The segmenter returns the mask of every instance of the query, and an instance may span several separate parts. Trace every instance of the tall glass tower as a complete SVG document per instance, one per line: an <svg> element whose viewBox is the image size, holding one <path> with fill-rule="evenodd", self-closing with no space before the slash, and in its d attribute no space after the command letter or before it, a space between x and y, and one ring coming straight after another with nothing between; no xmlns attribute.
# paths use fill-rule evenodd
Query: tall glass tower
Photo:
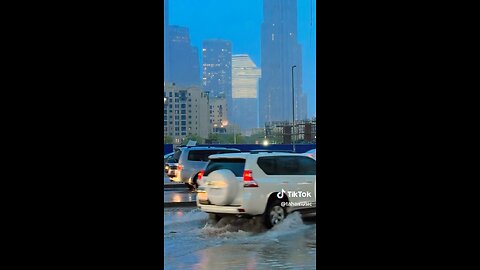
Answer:
<svg viewBox="0 0 480 270"><path fill-rule="evenodd" d="M307 111L304 94L302 92L302 53L300 44L297 41L297 0L263 0L263 15L264 21L261 26L261 49L262 77L259 83L259 106L260 114L259 123L262 127L266 122L277 121L292 121L292 66L296 65L294 72L295 104L295 119L299 119L304 118L303 114Z"/></svg>

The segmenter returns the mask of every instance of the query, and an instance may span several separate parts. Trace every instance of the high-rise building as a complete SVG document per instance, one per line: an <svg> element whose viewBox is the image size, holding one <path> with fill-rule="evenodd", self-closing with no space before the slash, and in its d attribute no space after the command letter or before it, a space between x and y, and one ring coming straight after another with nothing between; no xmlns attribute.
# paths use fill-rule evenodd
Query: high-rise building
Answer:
<svg viewBox="0 0 480 270"><path fill-rule="evenodd" d="M190 44L189 30L185 27L168 25L167 29L168 35L167 34L168 42L168 50L166 56L166 68L168 71L165 82L183 86L200 86L200 70L198 56L198 49Z"/></svg>
<svg viewBox="0 0 480 270"><path fill-rule="evenodd" d="M184 87L165 84L164 87L164 136L172 136L174 143L179 144L184 143L187 136L191 134L196 134L203 138L208 138L210 126L210 119L208 99L208 94L203 92L200 87Z"/></svg>
<svg viewBox="0 0 480 270"><path fill-rule="evenodd" d="M261 75L261 71L255 64L247 54L232 55L232 104L231 113L232 117L230 123L238 125L244 134L253 129L258 127L258 97L257 93L258 85L258 80Z"/></svg>
<svg viewBox="0 0 480 270"><path fill-rule="evenodd" d="M205 40L203 43L202 54L203 58L202 71L202 83L204 90L209 92L211 98L224 95L226 99L228 108L231 108L232 96L232 46L230 41L215 39L210 40ZM231 116L229 112L228 117Z"/></svg>
<svg viewBox="0 0 480 270"><path fill-rule="evenodd" d="M168 80L166 79L169 78L169 67L167 59L167 55L169 55L170 54L168 48L169 44L168 31L169 27L168 26L169 21L168 20L168 4L169 0L164 0L164 82Z"/></svg>
<svg viewBox="0 0 480 270"><path fill-rule="evenodd" d="M226 97L222 96L213 97L209 98L210 122L212 133L226 133L226 127L229 123L227 117L228 112L227 107Z"/></svg>
<svg viewBox="0 0 480 270"><path fill-rule="evenodd" d="M301 119L306 118L305 112L307 111L306 99L302 90L302 53L300 44L297 41L297 0L263 0L263 7L264 21L261 27L261 52L262 74L259 84L259 93L260 125L263 126L266 122L279 121L291 121L292 117L292 66L296 65L294 72L295 104L295 119Z"/></svg>

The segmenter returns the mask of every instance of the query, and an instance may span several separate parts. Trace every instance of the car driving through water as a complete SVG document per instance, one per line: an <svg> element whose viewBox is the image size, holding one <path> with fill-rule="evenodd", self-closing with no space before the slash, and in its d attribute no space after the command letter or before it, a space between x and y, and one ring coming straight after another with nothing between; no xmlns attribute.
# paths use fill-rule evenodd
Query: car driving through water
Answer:
<svg viewBox="0 0 480 270"><path fill-rule="evenodd" d="M301 154L278 152L248 152L211 155L205 170L199 171L198 178L201 182L196 199L198 208L204 212L209 213L210 219L217 220L226 215L247 216L258 216L262 217L266 226L270 228L283 221L288 214L293 211L299 211L303 213L309 213L316 212L316 160Z"/></svg>

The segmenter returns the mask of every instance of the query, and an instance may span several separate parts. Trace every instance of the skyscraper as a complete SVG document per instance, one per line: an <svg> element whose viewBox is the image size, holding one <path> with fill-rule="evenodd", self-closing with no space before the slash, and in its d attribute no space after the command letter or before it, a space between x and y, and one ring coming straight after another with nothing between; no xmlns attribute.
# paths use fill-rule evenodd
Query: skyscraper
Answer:
<svg viewBox="0 0 480 270"><path fill-rule="evenodd" d="M258 85L258 80L261 75L261 71L255 64L247 54L232 55L232 101L233 107L231 108L232 112L232 118L230 123L238 125L244 133L258 127L258 97L257 93Z"/></svg>
<svg viewBox="0 0 480 270"><path fill-rule="evenodd" d="M304 113L307 109L304 95L302 91L302 53L300 44L297 41L297 0L263 0L263 9L264 21L261 27L261 47L262 77L259 84L259 93L260 125L263 126L266 122L275 121L292 121L292 66L297 65L294 71L295 101L295 119L301 119L305 117Z"/></svg>
<svg viewBox="0 0 480 270"><path fill-rule="evenodd" d="M230 41L215 39L210 40L205 40L203 43L202 54L203 58L202 73L202 83L204 90L210 92L210 97L214 97L224 95L227 101L227 109L228 113L227 118L231 118L232 94L232 47Z"/></svg>
<svg viewBox="0 0 480 270"><path fill-rule="evenodd" d="M170 77L169 72L169 67L167 59L167 55L169 55L170 54L168 48L169 44L168 31L169 27L168 26L169 21L168 20L168 1L170 0L164 0L164 81L168 81L166 79Z"/></svg>
<svg viewBox="0 0 480 270"><path fill-rule="evenodd" d="M168 51L166 57L166 68L168 72L167 76L164 80L168 83L175 83L176 85L187 86L200 86L200 70L198 58L198 49L190 44L189 29L185 27L168 25L167 31L168 33Z"/></svg>

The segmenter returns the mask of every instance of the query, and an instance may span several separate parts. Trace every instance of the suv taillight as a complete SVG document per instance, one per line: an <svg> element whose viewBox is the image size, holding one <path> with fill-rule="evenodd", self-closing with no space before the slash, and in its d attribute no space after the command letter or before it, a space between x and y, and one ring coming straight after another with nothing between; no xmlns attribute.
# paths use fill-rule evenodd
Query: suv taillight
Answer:
<svg viewBox="0 0 480 270"><path fill-rule="evenodd" d="M250 170L244 170L243 176L244 186L245 187L258 187L258 185L254 180L252 175L252 171Z"/></svg>
<svg viewBox="0 0 480 270"><path fill-rule="evenodd" d="M177 165L177 170L180 171L184 168L183 167L182 165Z"/></svg>
<svg viewBox="0 0 480 270"><path fill-rule="evenodd" d="M197 180L201 180L203 176L205 170L201 170L198 174L198 176Z"/></svg>

